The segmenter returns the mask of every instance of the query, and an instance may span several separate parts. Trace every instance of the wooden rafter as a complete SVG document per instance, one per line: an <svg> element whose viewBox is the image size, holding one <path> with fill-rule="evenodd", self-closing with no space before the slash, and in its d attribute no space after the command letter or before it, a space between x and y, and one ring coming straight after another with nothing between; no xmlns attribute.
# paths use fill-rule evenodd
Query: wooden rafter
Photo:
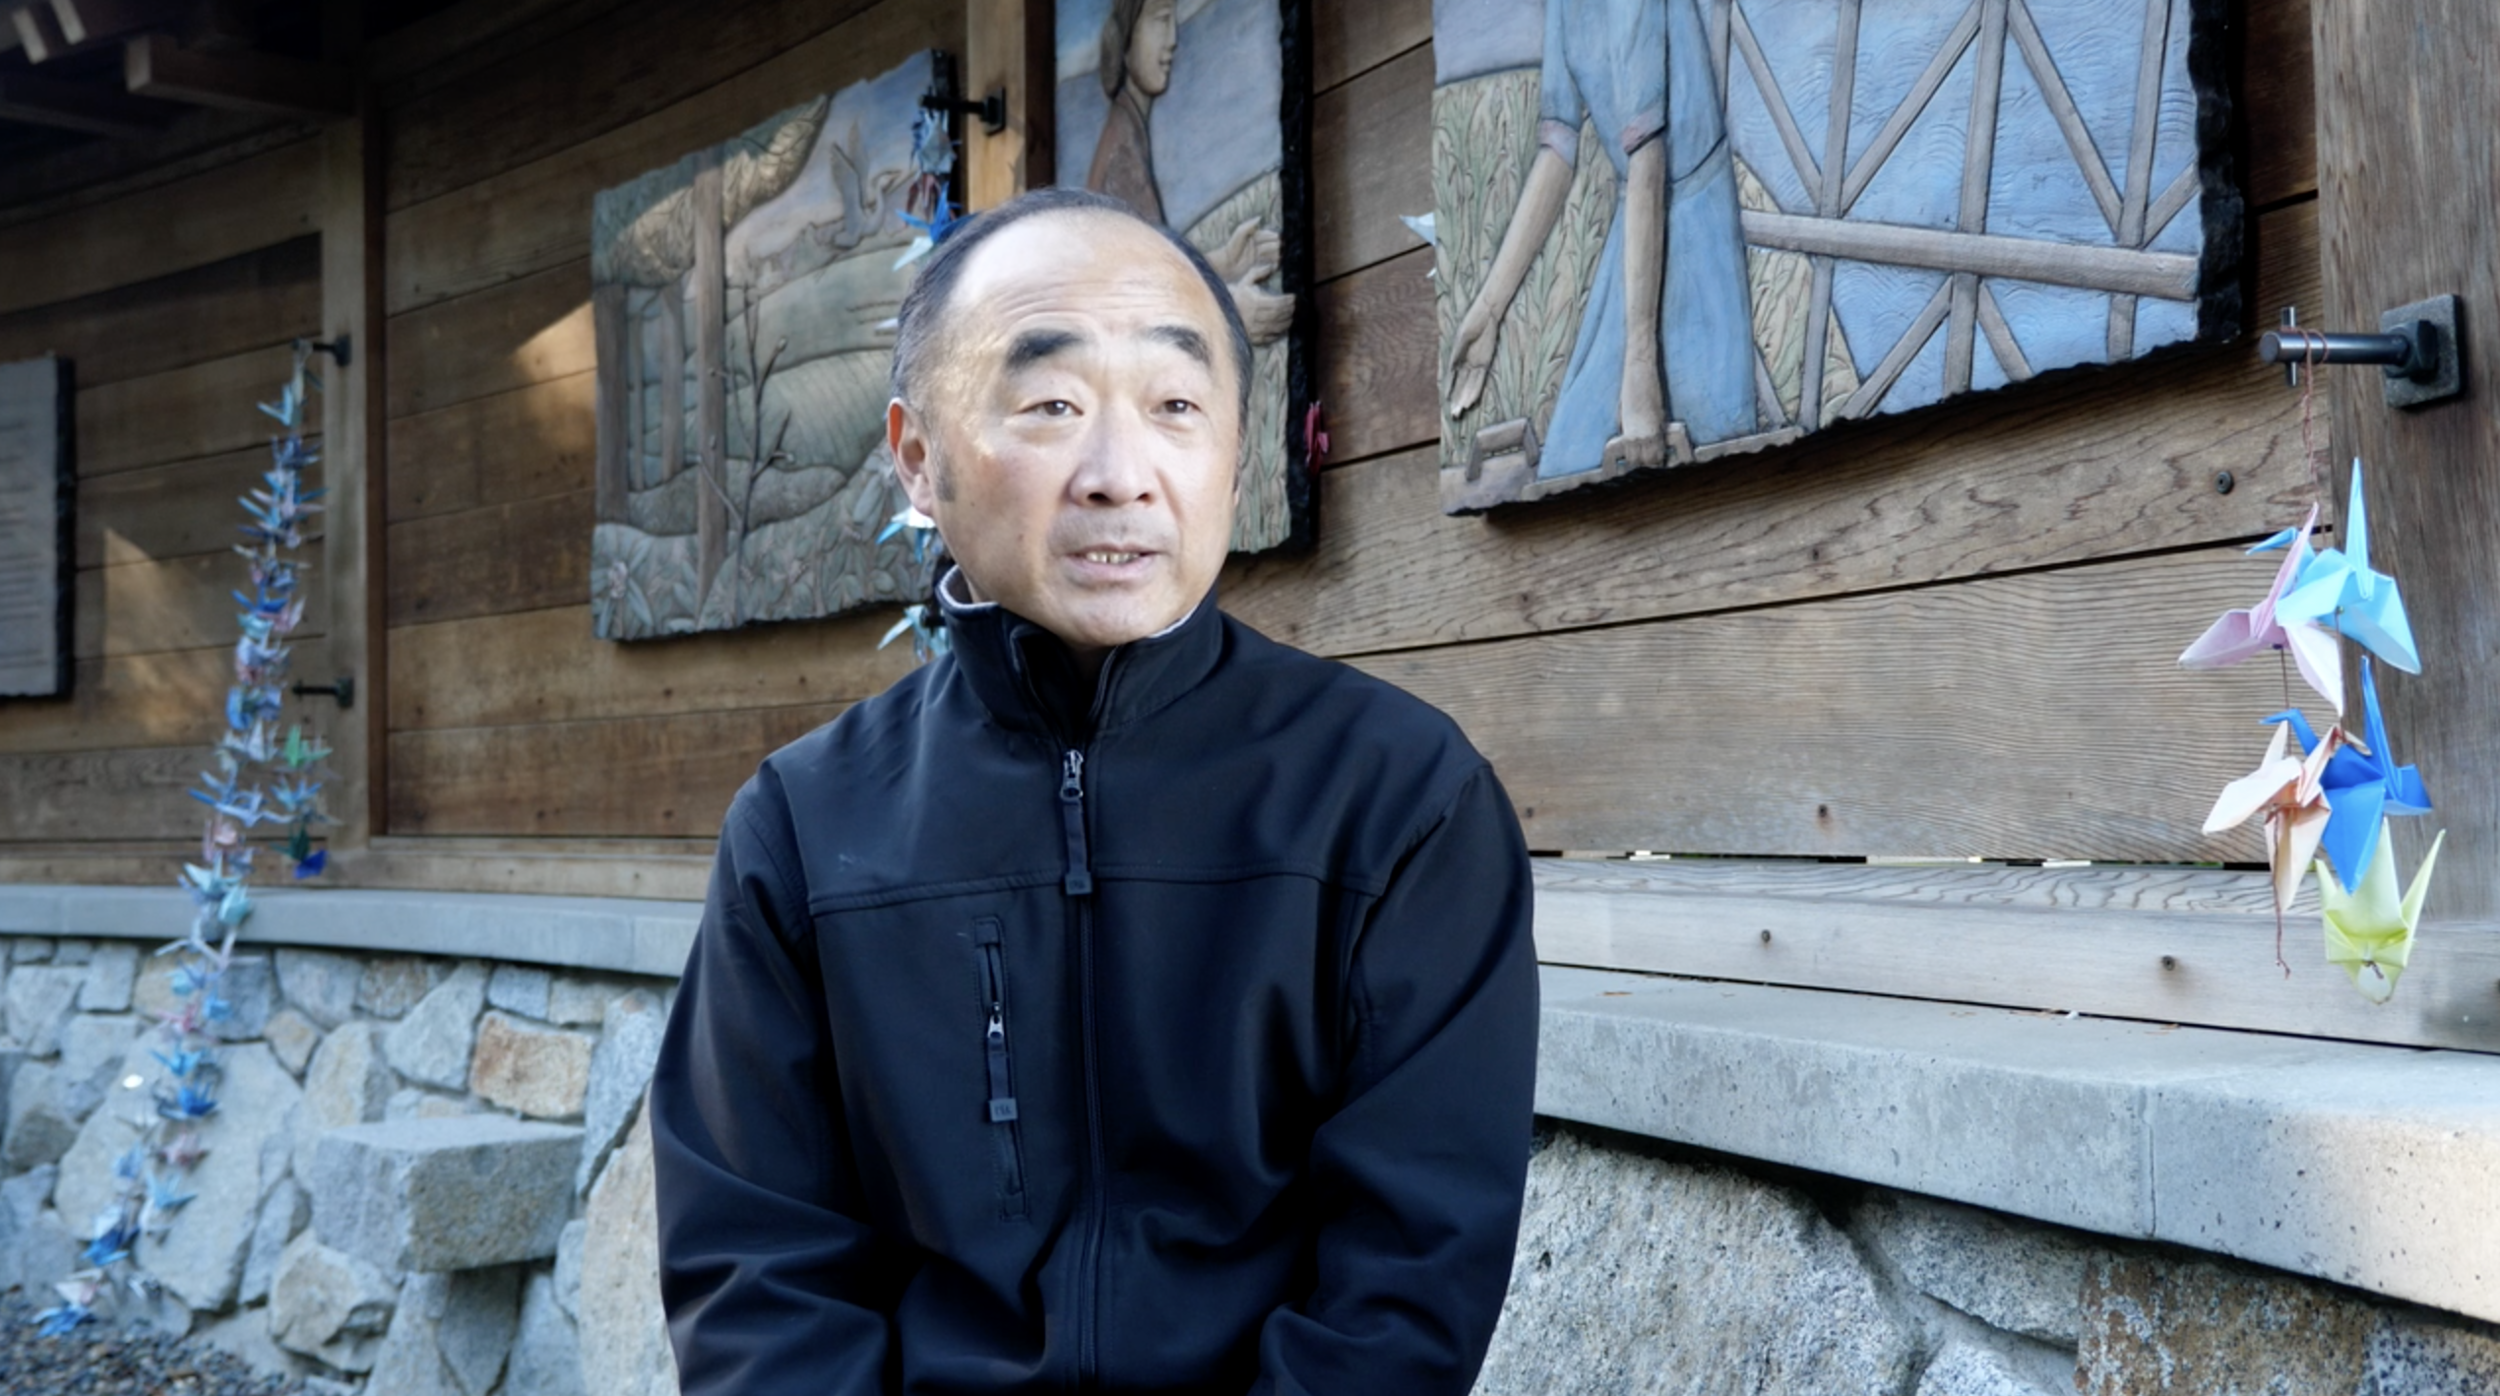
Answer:
<svg viewBox="0 0 2500 1396"><path fill-rule="evenodd" d="M9 15L13 35L30 62L41 63L68 52L70 47L48 5L39 2L14 6Z"/></svg>
<svg viewBox="0 0 2500 1396"><path fill-rule="evenodd" d="M181 47L164 34L148 34L129 40L125 50L125 82L130 93L226 109L274 113L294 117L342 116L352 109L352 83L339 67L262 53L206 52Z"/></svg>
<svg viewBox="0 0 2500 1396"><path fill-rule="evenodd" d="M0 74L0 120L111 137L143 136L161 128L171 113L165 105L106 88L61 82L24 74Z"/></svg>
<svg viewBox="0 0 2500 1396"><path fill-rule="evenodd" d="M180 18L178 7L163 0L49 0L49 8L62 34L71 45L88 46L148 29L170 26Z"/></svg>

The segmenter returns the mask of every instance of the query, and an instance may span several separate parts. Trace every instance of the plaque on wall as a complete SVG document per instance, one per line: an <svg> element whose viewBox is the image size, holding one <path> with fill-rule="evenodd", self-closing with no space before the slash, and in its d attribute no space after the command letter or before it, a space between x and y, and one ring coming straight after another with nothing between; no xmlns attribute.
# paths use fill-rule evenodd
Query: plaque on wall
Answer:
<svg viewBox="0 0 2500 1396"><path fill-rule="evenodd" d="M69 688L73 576L71 424L71 366L67 360L49 357L0 365L0 696L59 696Z"/></svg>
<svg viewBox="0 0 2500 1396"><path fill-rule="evenodd" d="M1849 420L1916 409L2071 366L2124 362L2169 345L2236 334L2239 313L2242 201L2231 171L2227 6L2213 0L1435 0L1434 156L1442 415L1441 505L1456 514L1542 497L1634 473L1771 449Z"/></svg>
<svg viewBox="0 0 2500 1396"><path fill-rule="evenodd" d="M1307 437L1309 355L1302 338L1311 316L1297 312L1309 280L1307 6L1298 0L1059 0L1056 9L1055 159L1058 182L1109 194L1187 239L1230 286L1253 344L1252 388L1232 549L1244 553L1308 546L1314 533Z"/></svg>

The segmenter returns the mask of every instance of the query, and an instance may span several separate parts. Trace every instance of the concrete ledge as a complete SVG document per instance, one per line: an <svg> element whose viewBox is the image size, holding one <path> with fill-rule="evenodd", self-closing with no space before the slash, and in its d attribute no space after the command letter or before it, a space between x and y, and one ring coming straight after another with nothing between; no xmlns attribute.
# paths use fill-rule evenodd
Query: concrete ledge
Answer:
<svg viewBox="0 0 2500 1396"><path fill-rule="evenodd" d="M591 897L285 888L256 893L257 910L246 925L241 942L482 958L671 977L682 972L701 909L694 903ZM22 885L0 886L0 933L172 941L189 925L191 902L180 889Z"/></svg>
<svg viewBox="0 0 2500 1396"><path fill-rule="evenodd" d="M2500 1058L2030 1013L1836 993L1546 967L1537 1106L1541 1113L1903 1189L2111 1235L2175 1242L2500 1322L2500 1209L2490 1202L2490 1179L2500 1175Z"/></svg>

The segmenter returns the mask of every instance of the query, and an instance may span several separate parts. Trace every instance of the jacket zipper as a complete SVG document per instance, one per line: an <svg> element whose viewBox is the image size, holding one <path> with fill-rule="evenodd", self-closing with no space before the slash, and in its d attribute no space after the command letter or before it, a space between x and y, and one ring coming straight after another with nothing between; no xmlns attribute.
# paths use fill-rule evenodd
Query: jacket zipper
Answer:
<svg viewBox="0 0 2500 1396"><path fill-rule="evenodd" d="M1005 978L999 922L986 917L976 926L982 963L982 993L986 1016L984 1044L988 1097L986 1105L988 1122L999 1127L995 1133L1001 1189L1001 1215L1006 1220L1022 1220L1026 1214L1026 1192L1020 1153L1019 1112L1014 1094L1008 1036L1005 1024Z"/></svg>
<svg viewBox="0 0 2500 1396"><path fill-rule="evenodd" d="M1099 1271L1106 1195L1095 1018L1096 993L1091 910L1092 881L1086 835L1083 775L1086 755L1073 745L1064 751L1059 794L1068 862L1063 888L1070 899L1076 929L1080 1000L1079 1009L1088 1145L1088 1217L1084 1239L1079 1331L1078 1386L1090 1390L1098 1364Z"/></svg>

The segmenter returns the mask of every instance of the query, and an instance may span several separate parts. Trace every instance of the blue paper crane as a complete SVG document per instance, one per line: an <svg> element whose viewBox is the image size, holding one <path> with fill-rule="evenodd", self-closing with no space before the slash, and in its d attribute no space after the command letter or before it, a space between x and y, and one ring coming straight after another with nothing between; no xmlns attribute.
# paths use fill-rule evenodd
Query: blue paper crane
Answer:
<svg viewBox="0 0 2500 1396"><path fill-rule="evenodd" d="M2342 526L2346 548L2322 550L2303 567L2297 584L2275 606L2275 617L2283 623L2316 622L2331 626L2407 673L2420 673L2420 663L2409 621L2393 578L2370 568L2361 461L2354 459L2348 505Z"/></svg>
<svg viewBox="0 0 2500 1396"><path fill-rule="evenodd" d="M2360 662L2367 749L2348 741L2329 757L2319 780L2331 812L2320 844L2345 892L2355 889L2367 872L2381 833L2383 817L2426 814L2432 806L2416 766L2396 766L2389 750L2389 738L2378 701L2371 663L2366 654ZM2320 738L2296 708L2267 719L2289 725L2307 752L2314 750Z"/></svg>

